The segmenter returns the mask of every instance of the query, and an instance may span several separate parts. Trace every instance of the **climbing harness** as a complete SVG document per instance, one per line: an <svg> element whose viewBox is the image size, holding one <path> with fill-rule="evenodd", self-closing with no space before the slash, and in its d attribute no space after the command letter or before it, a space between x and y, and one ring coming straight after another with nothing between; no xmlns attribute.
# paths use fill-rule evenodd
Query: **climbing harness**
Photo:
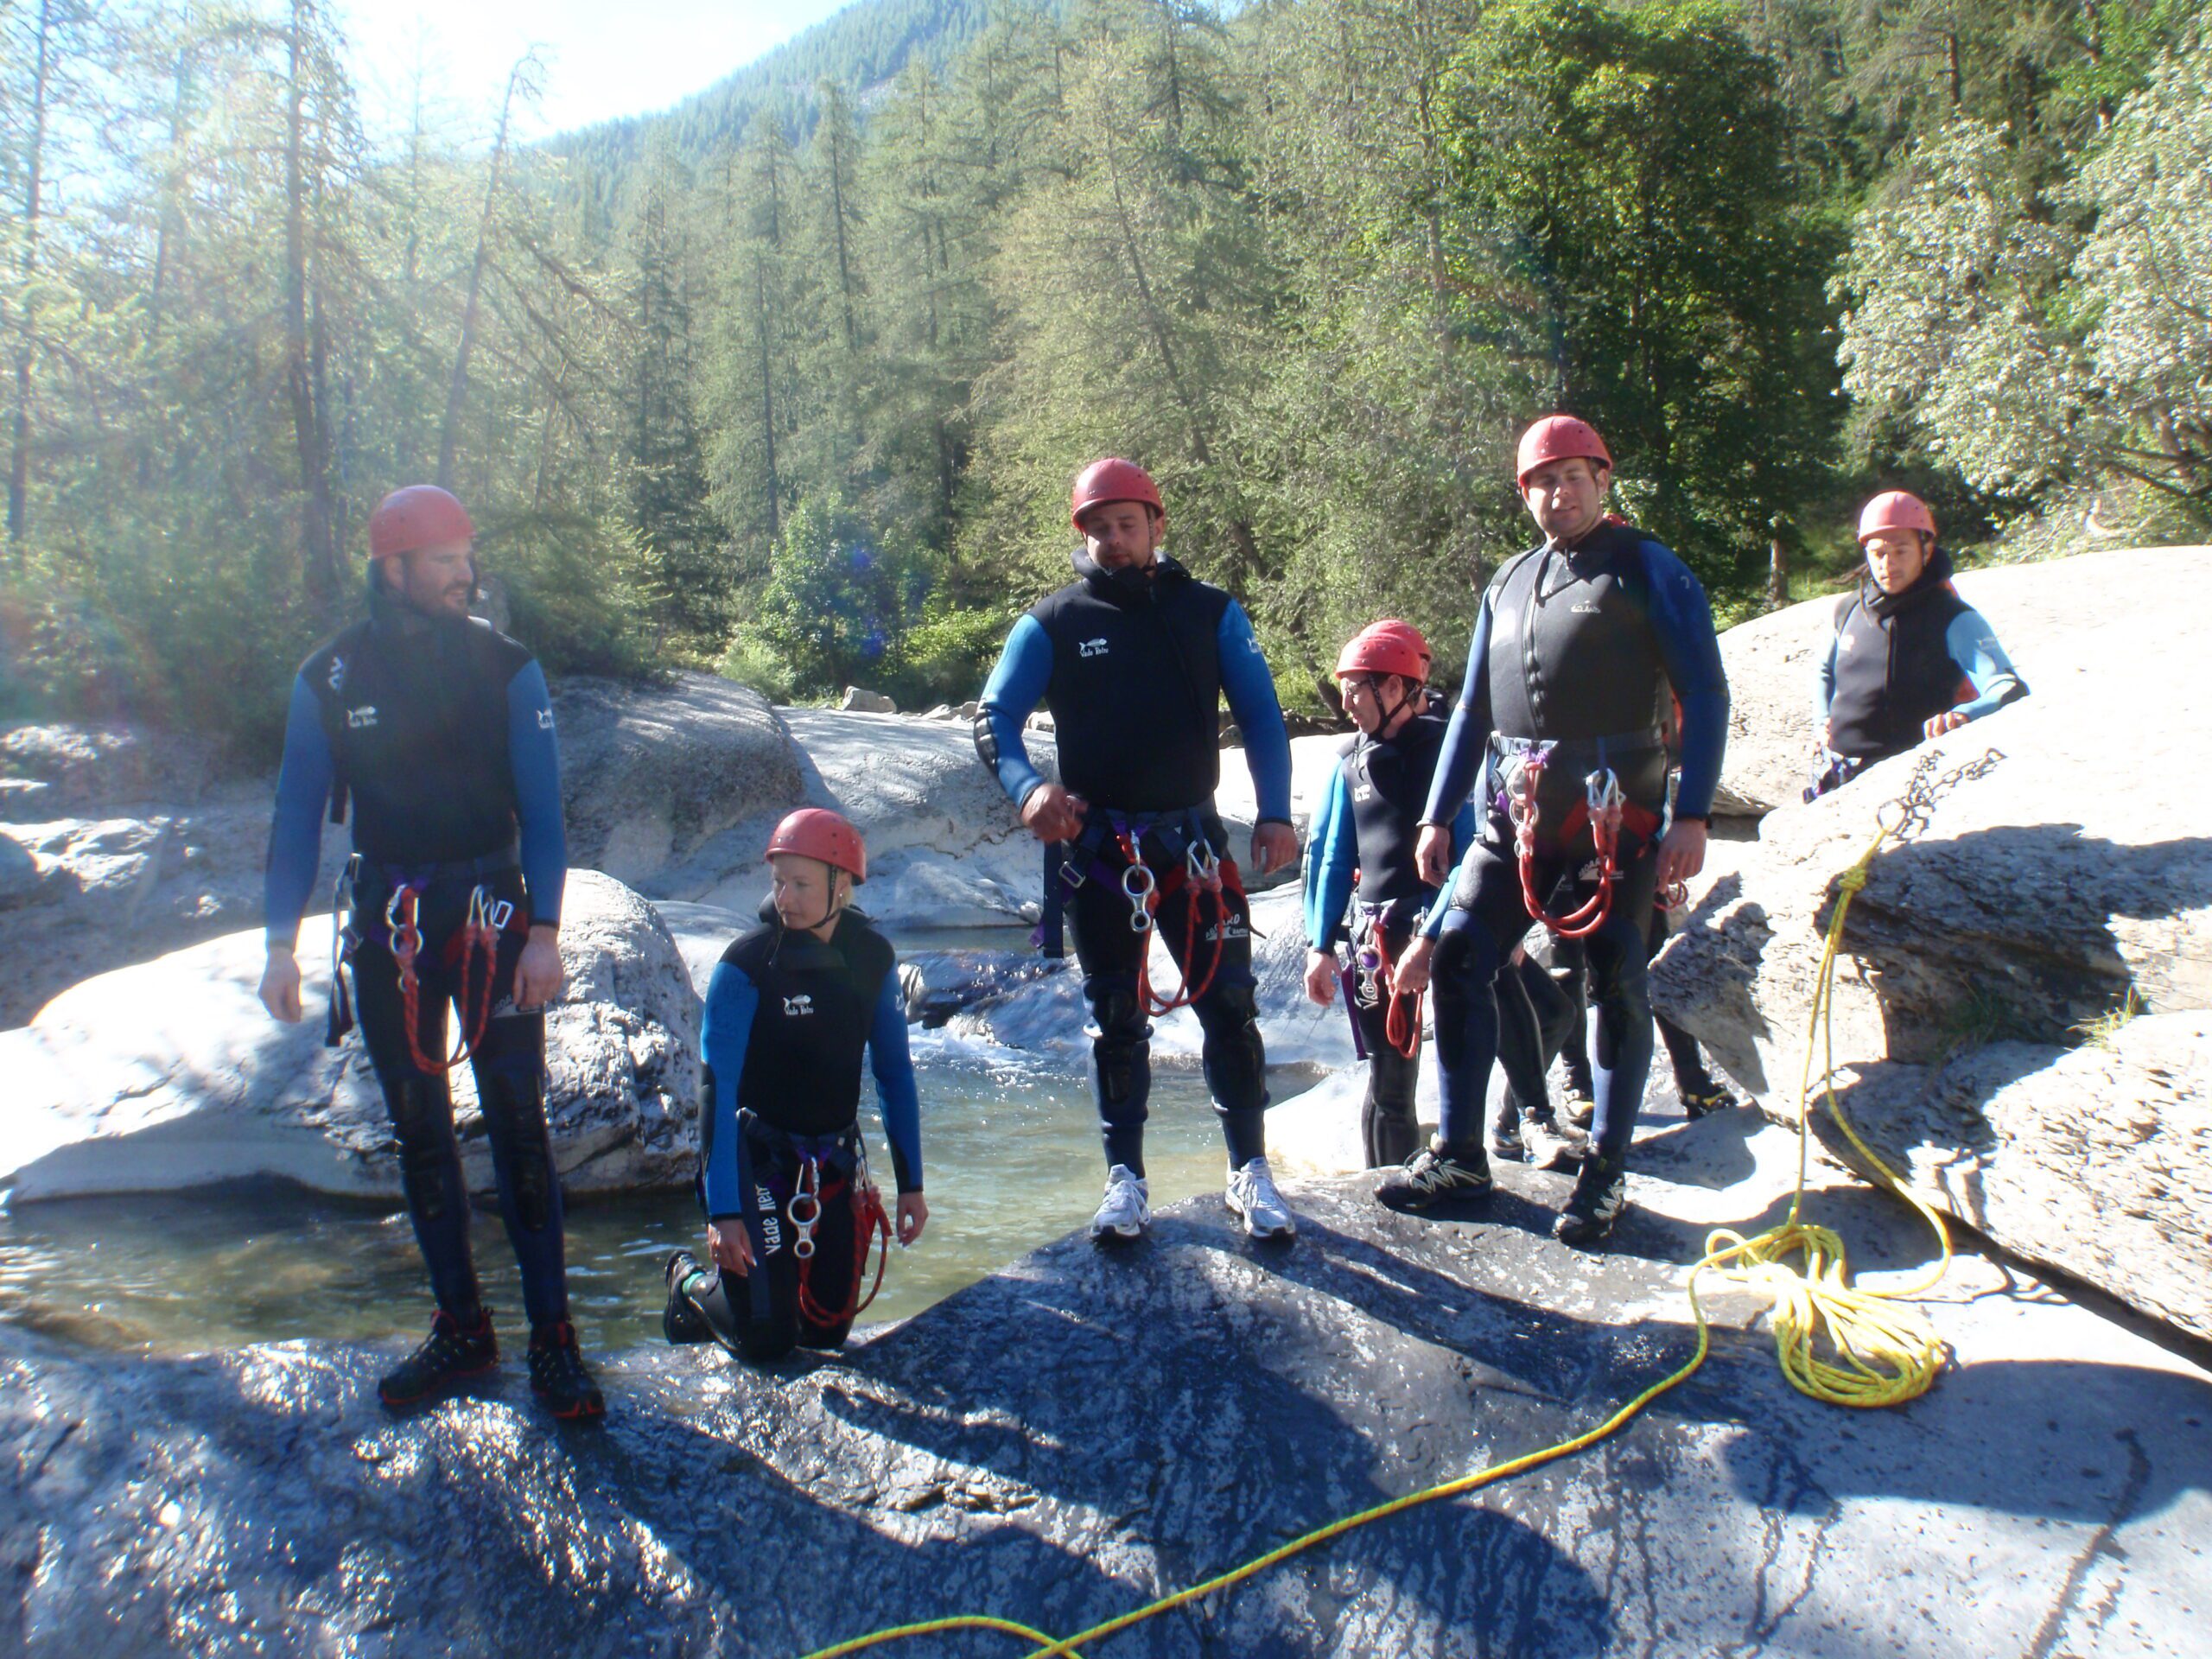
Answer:
<svg viewBox="0 0 2212 1659"><path fill-rule="evenodd" d="M1421 1040L1423 993L1405 994L1395 984L1395 969L1386 948L1384 910L1365 909L1354 951L1350 994L1359 1007L1372 1009L1385 1003L1384 1032L1386 1040L1402 1057L1411 1060L1418 1052ZM1357 1038L1359 1023L1356 1016L1353 1022Z"/></svg>
<svg viewBox="0 0 2212 1659"><path fill-rule="evenodd" d="M885 1275L892 1236L890 1222L868 1168L865 1141L855 1128L825 1139L797 1135L766 1122L750 1109L740 1109L740 1131L779 1146L791 1160L791 1191L780 1207L791 1231L790 1248L797 1266L797 1303L802 1317L825 1329L849 1323L876 1300ZM815 1236L829 1205L850 1186L853 1195L854 1249L851 1281L842 1307L832 1312L816 1297L811 1284L811 1266L819 1249ZM753 1182L747 1181L747 1225L758 1249L765 1247L766 1232L753 1201ZM874 1281L864 1299L860 1290L872 1252L876 1259ZM759 1300L765 1276L753 1284L756 1317L766 1318L766 1307Z"/></svg>
<svg viewBox="0 0 2212 1659"><path fill-rule="evenodd" d="M419 1030L420 984L416 965L424 943L418 922L419 902L428 883L404 881L393 888L383 912L391 951L397 965L404 1025L410 1058L416 1070L429 1074L452 1071L475 1054L488 1027L500 936L514 921L517 912L512 901L495 899L484 884L475 884L470 893L467 921L446 948L448 962L458 969L461 1023L459 1048L450 1058L434 1059L422 1048Z"/></svg>
<svg viewBox="0 0 2212 1659"><path fill-rule="evenodd" d="M1681 1367L1650 1385L1596 1427L1558 1443L1394 1499L1317 1528L1230 1570L1063 1638L1015 1621L986 1615L958 1615L887 1628L815 1650L806 1659L833 1659L898 1641L960 1630L995 1630L1034 1644L1025 1659L1081 1659L1088 1645L1250 1579L1277 1564L1378 1521L1436 1501L1459 1497L1584 1451L1619 1431L1656 1399L1693 1376L1708 1357L1711 1330L1698 1290L1699 1275L1709 1271L1741 1287L1771 1297L1778 1359L1791 1384L1816 1400L1859 1408L1902 1405L1926 1392L1948 1358L1948 1349L1923 1313L1903 1305L1929 1292L1947 1273L1953 1252L1944 1220L1868 1148L1841 1111L1834 1088L1831 995L1846 916L1878 853L1925 830L1936 801L1958 784L1983 778L2005 756L1994 749L1931 781L1936 756L1923 756L1902 796L1878 818L1877 836L1840 877L1816 980L1796 1109L1801 1155L1791 1209L1783 1224L1750 1237L1724 1228L1713 1231L1685 1286L1696 1329L1695 1351ZM1928 1222L1940 1243L1939 1258L1929 1271L1904 1287L1872 1290L1849 1283L1840 1239L1832 1230L1800 1220L1807 1179L1815 1047L1822 1056L1821 1102L1870 1168ZM1840 1363L1820 1357L1815 1344L1823 1328ZM1802 1250L1803 1269L1791 1268L1783 1258Z"/></svg>
<svg viewBox="0 0 2212 1659"><path fill-rule="evenodd" d="M1598 931L1609 917L1618 872L1618 844L1623 826L1646 840L1659 824L1656 816L1626 798L1613 771L1602 764L1585 779L1586 798L1570 811L1559 830L1561 842L1572 842L1586 823L1591 830L1595 851L1596 892L1567 916L1554 916L1536 893L1538 782L1556 745L1538 742L1521 754L1518 779L1508 796L1509 817L1513 826L1519 878L1527 912L1559 938L1582 938Z"/></svg>

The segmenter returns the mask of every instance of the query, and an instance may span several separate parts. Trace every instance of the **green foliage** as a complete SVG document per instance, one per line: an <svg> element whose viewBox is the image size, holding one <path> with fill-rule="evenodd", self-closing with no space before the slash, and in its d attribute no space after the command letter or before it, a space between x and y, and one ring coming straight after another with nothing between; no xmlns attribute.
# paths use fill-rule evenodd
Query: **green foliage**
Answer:
<svg viewBox="0 0 2212 1659"><path fill-rule="evenodd" d="M1010 618L1001 611L988 609L955 609L933 602L899 640L892 677L882 687L906 709L925 708L938 702L960 703L976 697L1007 633Z"/></svg>
<svg viewBox="0 0 2212 1659"><path fill-rule="evenodd" d="M774 553L772 571L740 636L747 645L785 664L796 687L823 690L849 683L877 686L894 664L897 644L922 608L926 582L908 550L875 538L837 496L800 501L788 517Z"/></svg>

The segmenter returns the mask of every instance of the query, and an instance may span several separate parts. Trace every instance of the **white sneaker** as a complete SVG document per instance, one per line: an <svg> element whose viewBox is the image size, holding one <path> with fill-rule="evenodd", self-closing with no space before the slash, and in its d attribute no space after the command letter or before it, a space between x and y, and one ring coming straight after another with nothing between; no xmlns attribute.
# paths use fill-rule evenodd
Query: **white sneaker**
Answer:
<svg viewBox="0 0 2212 1659"><path fill-rule="evenodd" d="M1267 1159L1263 1155L1229 1172L1225 1197L1229 1210L1242 1219L1247 1234L1256 1238L1295 1236L1296 1220L1277 1189Z"/></svg>
<svg viewBox="0 0 2212 1659"><path fill-rule="evenodd" d="M1110 1166L1103 1196L1090 1227L1093 1238L1110 1236L1129 1240L1140 1236L1149 1225L1148 1182L1121 1164Z"/></svg>

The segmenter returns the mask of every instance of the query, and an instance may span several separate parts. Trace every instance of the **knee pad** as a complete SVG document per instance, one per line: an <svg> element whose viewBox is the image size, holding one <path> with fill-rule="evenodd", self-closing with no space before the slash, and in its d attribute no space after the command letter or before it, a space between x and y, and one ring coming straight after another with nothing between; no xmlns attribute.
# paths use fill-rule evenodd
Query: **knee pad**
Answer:
<svg viewBox="0 0 2212 1659"><path fill-rule="evenodd" d="M1205 1046L1205 1070L1217 1107L1225 1111L1261 1109L1269 1103L1265 1079L1264 1043L1258 1026L1255 988L1249 982L1221 986L1198 1005L1209 1039Z"/></svg>
<svg viewBox="0 0 2212 1659"><path fill-rule="evenodd" d="M1101 1108L1116 1109L1129 1104L1138 1097L1140 1076L1148 1070L1148 1040L1151 1032L1134 985L1110 985L1096 990L1090 999L1096 1032L1092 1046Z"/></svg>
<svg viewBox="0 0 2212 1659"><path fill-rule="evenodd" d="M451 1099L444 1081L412 1073L385 1087L385 1099L395 1132L403 1188L415 1213L428 1223L442 1218L445 1211L447 1149L451 1135Z"/></svg>
<svg viewBox="0 0 2212 1659"><path fill-rule="evenodd" d="M556 1179L544 1106L543 1077L499 1072L486 1079L486 1116L490 1134L498 1139L517 1207L517 1217L524 1228L534 1232L544 1229L552 1221Z"/></svg>

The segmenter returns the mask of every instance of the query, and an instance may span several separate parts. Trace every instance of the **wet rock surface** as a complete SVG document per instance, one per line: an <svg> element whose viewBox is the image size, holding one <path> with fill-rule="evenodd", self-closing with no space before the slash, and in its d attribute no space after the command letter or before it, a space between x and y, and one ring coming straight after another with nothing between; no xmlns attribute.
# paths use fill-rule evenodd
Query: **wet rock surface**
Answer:
<svg viewBox="0 0 2212 1659"><path fill-rule="evenodd" d="M1289 1248L1255 1251L1209 1198L1162 1213L1149 1242L1122 1253L1067 1239L836 1357L748 1372L713 1350L638 1350L601 1364L613 1414L604 1429L559 1430L534 1408L516 1360L474 1395L398 1420L374 1405L373 1376L398 1351L298 1343L180 1359L106 1355L0 1328L0 1645L30 1655L509 1651L638 1652L791 1655L903 1619L986 1612L1067 1634L1254 1556L1314 1524L1589 1429L1692 1351L1677 1286L1698 1230L1669 1215L1631 1216L1611 1256L1580 1257L1541 1232L1562 1179L1514 1171L1487 1206L1426 1222L1382 1213L1349 1180L1294 1190L1305 1231ZM1847 1413L1798 1396L1726 1299L1706 1368L1598 1449L1459 1499L1406 1512L1096 1645L1103 1654L2168 1654L2192 1650L2206 1611L2212 1390L2194 1368L1991 1267L1965 1263L1937 1315L1962 1363L1903 1411ZM1826 1198L1876 1268L1908 1266L1918 1252L1879 1198ZM890 1650L966 1656L1003 1639L963 1634Z"/></svg>
<svg viewBox="0 0 2212 1659"><path fill-rule="evenodd" d="M175 1188L252 1175L283 1175L320 1192L397 1199L401 1189L387 1116L357 1031L336 1051L322 1046L331 950L327 917L303 927L300 949L306 1020L289 1027L270 1019L256 995L264 954L259 932L238 934L87 981L52 1001L31 1026L0 1034L0 1074L10 1078L8 1133L0 1141L0 1185L15 1200ZM688 1179L696 1158L699 1006L679 950L650 905L597 872L571 871L560 944L568 982L548 1015L549 1122L564 1182L572 1192L672 1185ZM490 1156L469 1071L452 1074L464 1166L475 1191L492 1187Z"/></svg>
<svg viewBox="0 0 2212 1659"><path fill-rule="evenodd" d="M1878 857L1848 913L1832 1005L1834 1059L1859 1078L1845 1103L1891 1157L1912 1166L1931 1194L2020 1255L2082 1275L2112 1294L2200 1333L2212 1330L2212 1280L2204 1268L2212 1220L2201 1030L2212 1007L2212 844L2196 781L2212 773L2212 696L2177 644L2212 632L2212 549L2098 554L2031 569L2039 603L2079 602L2020 662L2034 695L1929 745L1879 765L1821 802L1770 813L1738 868L1705 887L1687 928L1654 966L1654 1003L1703 1042L1726 1073L1783 1117L1794 1113L1811 998L1837 887L1928 755L1936 778L1966 769L1936 800L1924 828ZM2083 1046L2133 1007L2172 1019L2101 1049ZM2145 566L2161 572L2157 606L2140 604ZM2127 605L2101 591L2135 571ZM1991 618L2012 645L2005 611L1993 604Z"/></svg>

